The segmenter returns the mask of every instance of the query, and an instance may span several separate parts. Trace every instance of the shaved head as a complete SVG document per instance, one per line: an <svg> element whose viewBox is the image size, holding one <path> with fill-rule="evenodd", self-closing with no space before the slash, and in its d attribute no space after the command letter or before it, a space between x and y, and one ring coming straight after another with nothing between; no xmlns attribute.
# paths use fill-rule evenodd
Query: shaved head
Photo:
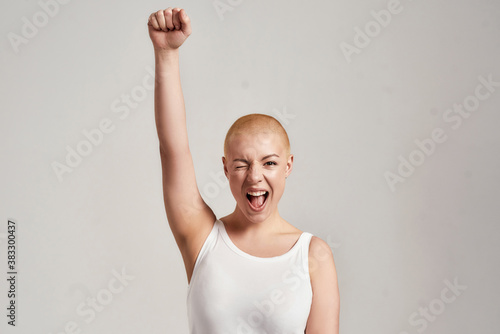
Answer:
<svg viewBox="0 0 500 334"><path fill-rule="evenodd" d="M290 153L290 145L288 136L285 130L279 121L273 117L265 114L253 113L241 117L236 120L229 129L226 135L224 143L224 155L227 159L227 155L230 142L233 137L240 134L249 134L251 135L263 133L272 133L277 135L282 141L288 156Z"/></svg>

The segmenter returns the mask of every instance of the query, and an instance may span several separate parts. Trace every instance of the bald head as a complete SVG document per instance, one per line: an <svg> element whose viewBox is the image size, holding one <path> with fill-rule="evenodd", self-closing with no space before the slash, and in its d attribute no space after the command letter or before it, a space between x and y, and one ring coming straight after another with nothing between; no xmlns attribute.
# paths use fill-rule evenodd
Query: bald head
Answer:
<svg viewBox="0 0 500 334"><path fill-rule="evenodd" d="M290 153L290 145L288 135L280 122L273 117L265 114L253 113L241 117L236 120L229 129L226 135L224 143L224 156L227 157L228 150L231 139L235 136L241 134L249 134L251 135L263 133L272 133L277 135L282 141L288 156Z"/></svg>

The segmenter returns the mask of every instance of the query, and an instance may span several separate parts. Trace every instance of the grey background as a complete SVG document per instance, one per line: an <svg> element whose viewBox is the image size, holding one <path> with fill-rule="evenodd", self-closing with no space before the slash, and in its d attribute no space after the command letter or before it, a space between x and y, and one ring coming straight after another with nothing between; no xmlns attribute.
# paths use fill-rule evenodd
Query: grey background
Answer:
<svg viewBox="0 0 500 334"><path fill-rule="evenodd" d="M280 205L280 214L296 226L330 243L337 267L341 298L340 333L499 333L498 241L500 146L499 123L500 91L498 87L456 130L443 117L446 111L473 94L481 76L500 82L500 2L490 0L400 1L401 10L349 63L340 48L342 42L354 44L355 30L374 20L371 11L387 9L388 1L221 1L232 8L219 16L212 1L148 1L68 1L17 50L8 39L13 33L22 36L23 17L30 21L44 9L34 0L18 2L1 2L1 134L0 239L2 268L6 268L7 219L14 219L18 226L18 266L17 327L6 326L7 285L1 279L2 333L61 333L72 320L83 333L187 333L186 298L187 281L181 257L168 226L163 205L159 156L153 109L153 91L139 88L152 80L148 70L154 67L153 51L146 24L149 13L172 5L185 8L193 23L193 33L181 48L181 76L186 104L189 137L200 190L219 218L233 211L235 203L222 175L223 138L231 123L240 116L255 111L276 116L287 129L296 163ZM388 171L397 173L400 155L406 159L418 148L414 141L429 138L434 129L441 128L448 138L392 191L384 175ZM73 170L58 178L52 163L66 164L67 146L73 149L86 138L81 131L94 129L107 118L114 127ZM80 304L106 290L115 269L133 277L90 322L76 312ZM147 92L128 114L113 112L112 102L132 93ZM441 303L441 292L456 279L465 288L451 303ZM436 314L428 321L417 312L431 306ZM408 321L413 313L420 325Z"/></svg>

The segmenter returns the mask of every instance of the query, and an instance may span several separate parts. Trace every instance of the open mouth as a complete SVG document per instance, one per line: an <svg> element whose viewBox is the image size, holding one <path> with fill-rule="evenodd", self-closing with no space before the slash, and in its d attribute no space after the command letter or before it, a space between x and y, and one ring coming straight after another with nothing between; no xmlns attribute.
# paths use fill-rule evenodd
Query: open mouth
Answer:
<svg viewBox="0 0 500 334"><path fill-rule="evenodd" d="M252 209L257 210L263 209L267 201L268 196L269 192L265 191L262 191L258 192L251 192L246 194L246 196L250 205Z"/></svg>

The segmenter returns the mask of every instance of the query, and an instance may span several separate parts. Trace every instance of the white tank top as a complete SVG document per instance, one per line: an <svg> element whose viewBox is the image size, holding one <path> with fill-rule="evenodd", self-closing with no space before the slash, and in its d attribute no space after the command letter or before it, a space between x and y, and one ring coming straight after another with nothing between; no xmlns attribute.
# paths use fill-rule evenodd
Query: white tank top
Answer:
<svg viewBox="0 0 500 334"><path fill-rule="evenodd" d="M217 219L210 233L201 248L194 266L192 277L187 289L187 309L190 334L303 334L305 329L312 301L312 291L309 273L308 254L312 234L303 232L292 248L283 255L267 258L256 257L242 251L233 244L226 231L223 222Z"/></svg>

